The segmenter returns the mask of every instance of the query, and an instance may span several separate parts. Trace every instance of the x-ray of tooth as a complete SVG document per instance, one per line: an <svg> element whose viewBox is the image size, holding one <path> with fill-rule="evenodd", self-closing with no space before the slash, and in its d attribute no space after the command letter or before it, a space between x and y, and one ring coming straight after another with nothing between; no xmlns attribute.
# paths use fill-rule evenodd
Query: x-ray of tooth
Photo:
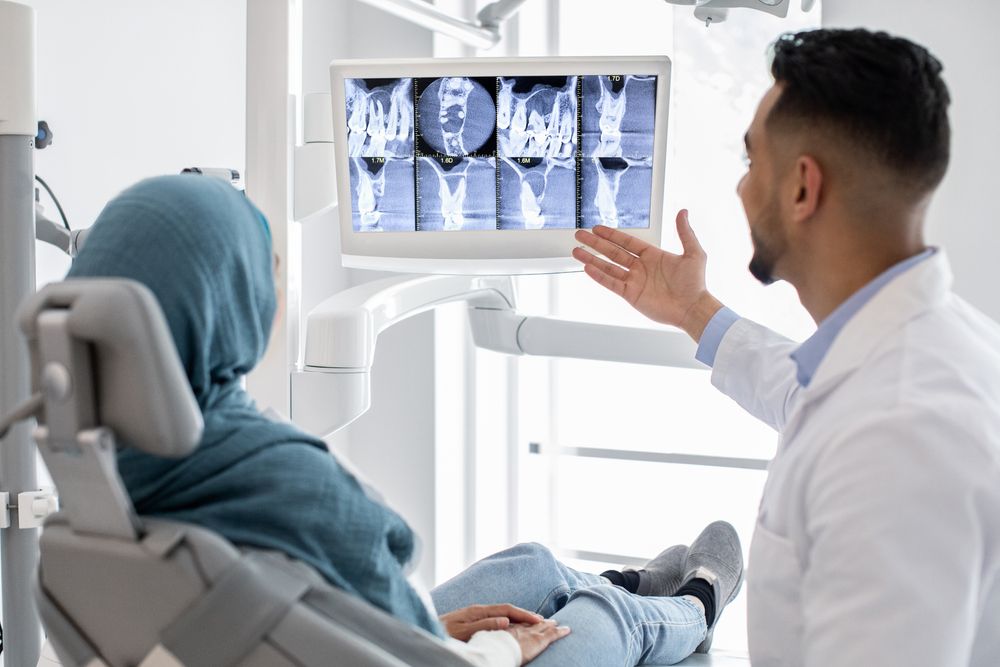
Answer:
<svg viewBox="0 0 1000 667"><path fill-rule="evenodd" d="M650 158L653 154L656 91L657 78L653 76L618 75L610 76L584 76L582 106L583 138L583 156L590 157Z"/></svg>
<svg viewBox="0 0 1000 667"><path fill-rule="evenodd" d="M488 156L495 154L496 103L495 99L496 79L490 78L445 77L437 79L417 79L419 112L418 147L423 155L467 156L471 155Z"/></svg>
<svg viewBox="0 0 1000 667"><path fill-rule="evenodd" d="M350 157L408 157L413 155L414 149L413 102L412 79L345 79L345 90L348 124L348 153Z"/></svg>
<svg viewBox="0 0 1000 667"><path fill-rule="evenodd" d="M505 230L568 228L576 228L576 161L572 158L513 158L501 157L501 171L499 228Z"/></svg>
<svg viewBox="0 0 1000 667"><path fill-rule="evenodd" d="M589 158L583 161L582 206L582 227L591 228L598 224L619 228L648 228L652 185L652 159L611 158Z"/></svg>
<svg viewBox="0 0 1000 667"><path fill-rule="evenodd" d="M500 155L508 157L549 157L562 158L575 157L578 137L577 116L577 94L578 76L552 77L522 77L499 78L500 86L497 101L497 124L499 139Z"/></svg>
<svg viewBox="0 0 1000 667"><path fill-rule="evenodd" d="M417 162L420 201L418 223L418 231L496 230L496 159L491 158L422 157Z"/></svg>
<svg viewBox="0 0 1000 667"><path fill-rule="evenodd" d="M414 190L414 166L412 160L395 158L362 157L349 160L352 202L353 229L360 232L399 231L414 231L415 225L413 214Z"/></svg>

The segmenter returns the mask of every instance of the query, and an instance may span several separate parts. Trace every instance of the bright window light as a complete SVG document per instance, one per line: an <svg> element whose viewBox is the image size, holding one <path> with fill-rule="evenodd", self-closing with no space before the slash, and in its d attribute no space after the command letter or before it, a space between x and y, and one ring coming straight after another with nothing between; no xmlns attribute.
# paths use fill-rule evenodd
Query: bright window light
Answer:
<svg viewBox="0 0 1000 667"><path fill-rule="evenodd" d="M657 460L655 456L678 454L765 460L773 456L778 436L711 387L709 372L563 360L547 362L545 370L532 375L530 362L521 361L520 405L548 405L541 443L548 456L522 456L524 470L518 499L522 517L520 539L539 539L581 567L595 571L625 563L640 563L672 544L691 541L706 523L720 518L734 523L748 552L765 473L760 470L688 465ZM735 189L745 167L741 161L743 135L770 80L766 49L781 32L817 26L819 12L806 16L794 6L787 20L745 11L707 30L681 7L675 21L672 6L647 0L619 0L612 12L585 9L578 0L563 0L560 7L560 54L601 55L667 53L675 63L662 246L675 250L679 248L672 222L679 207L689 208L693 226L709 256L709 288L740 314L759 320L797 339L807 336L814 327L787 284L762 288L746 271L751 249L745 218ZM557 317L636 326L656 326L581 274L552 278L550 307ZM721 620L714 645L721 649L746 650L745 594L740 596ZM548 521L531 523L529 508L548 507ZM613 450L607 459L577 455L587 449ZM625 458L650 453L649 460L621 460Z"/></svg>

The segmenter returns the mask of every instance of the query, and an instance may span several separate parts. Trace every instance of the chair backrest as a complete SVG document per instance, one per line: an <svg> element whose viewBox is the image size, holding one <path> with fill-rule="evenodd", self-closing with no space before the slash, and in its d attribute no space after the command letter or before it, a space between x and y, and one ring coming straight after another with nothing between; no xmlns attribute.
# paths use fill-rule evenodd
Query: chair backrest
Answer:
<svg viewBox="0 0 1000 667"><path fill-rule="evenodd" d="M378 667L468 667L468 663L435 638L328 584L309 567L277 553L238 549L216 533L191 525L136 515L116 469L116 448L128 445L159 456L182 457L198 446L203 422L156 299L144 286L128 280L72 280L47 286L22 307L20 319L30 350L34 390L45 399L35 438L59 492L64 511L50 517L41 536L36 593L39 612L51 642L64 665L227 667L315 667L336 664Z"/></svg>
<svg viewBox="0 0 1000 667"><path fill-rule="evenodd" d="M76 393L63 400L48 402L41 423L47 424L52 438L75 438L77 431L99 425L112 429L121 443L161 457L184 457L198 445L203 427L200 411L190 389L164 317L152 292L139 282L123 279L73 279L48 285L27 301L20 310L20 325L30 350L35 389L44 389L44 383L58 381L50 364L62 364L74 377Z"/></svg>
<svg viewBox="0 0 1000 667"><path fill-rule="evenodd" d="M203 428L202 416L184 374L164 318L152 293L142 285L130 280L80 279L49 285L30 298L19 311L20 325L28 345L31 362L32 389L44 398L35 439L54 481L71 525L77 532L134 539L139 535L140 525L116 470L116 451L119 444L166 457L181 457L197 447Z"/></svg>

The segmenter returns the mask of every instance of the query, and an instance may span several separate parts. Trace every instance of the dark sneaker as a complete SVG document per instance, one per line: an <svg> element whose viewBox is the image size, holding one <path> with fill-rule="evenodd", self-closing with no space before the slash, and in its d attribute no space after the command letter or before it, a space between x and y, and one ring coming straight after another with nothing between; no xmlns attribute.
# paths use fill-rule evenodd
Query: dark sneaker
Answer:
<svg viewBox="0 0 1000 667"><path fill-rule="evenodd" d="M696 652L707 653L711 647L714 631L723 610L737 595L741 587L743 579L743 556L739 538L734 528L728 522L718 521L708 525L690 546L685 563L683 582L686 583L694 579L703 579L712 586L715 599L715 617L704 641L697 647Z"/></svg>

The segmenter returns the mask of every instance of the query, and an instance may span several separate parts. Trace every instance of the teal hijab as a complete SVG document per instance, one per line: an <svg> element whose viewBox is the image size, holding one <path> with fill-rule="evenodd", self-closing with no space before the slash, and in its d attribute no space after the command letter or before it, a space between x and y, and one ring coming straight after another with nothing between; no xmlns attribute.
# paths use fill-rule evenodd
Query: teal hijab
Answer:
<svg viewBox="0 0 1000 667"><path fill-rule="evenodd" d="M111 201L101 213L67 277L119 277L137 280L151 289L160 304L206 425L201 443L191 455L181 460L164 459L123 447L118 454L119 471L138 513L198 524L220 533L235 544L282 551L315 567L331 584L356 594L392 614L442 637L441 627L406 581L404 570L414 551L413 532L397 514L369 498L357 481L336 462L323 443L290 425L262 416L242 387L242 379L264 355L276 307L270 233L265 218L243 195L221 180L191 174L148 179L130 188Z"/></svg>

